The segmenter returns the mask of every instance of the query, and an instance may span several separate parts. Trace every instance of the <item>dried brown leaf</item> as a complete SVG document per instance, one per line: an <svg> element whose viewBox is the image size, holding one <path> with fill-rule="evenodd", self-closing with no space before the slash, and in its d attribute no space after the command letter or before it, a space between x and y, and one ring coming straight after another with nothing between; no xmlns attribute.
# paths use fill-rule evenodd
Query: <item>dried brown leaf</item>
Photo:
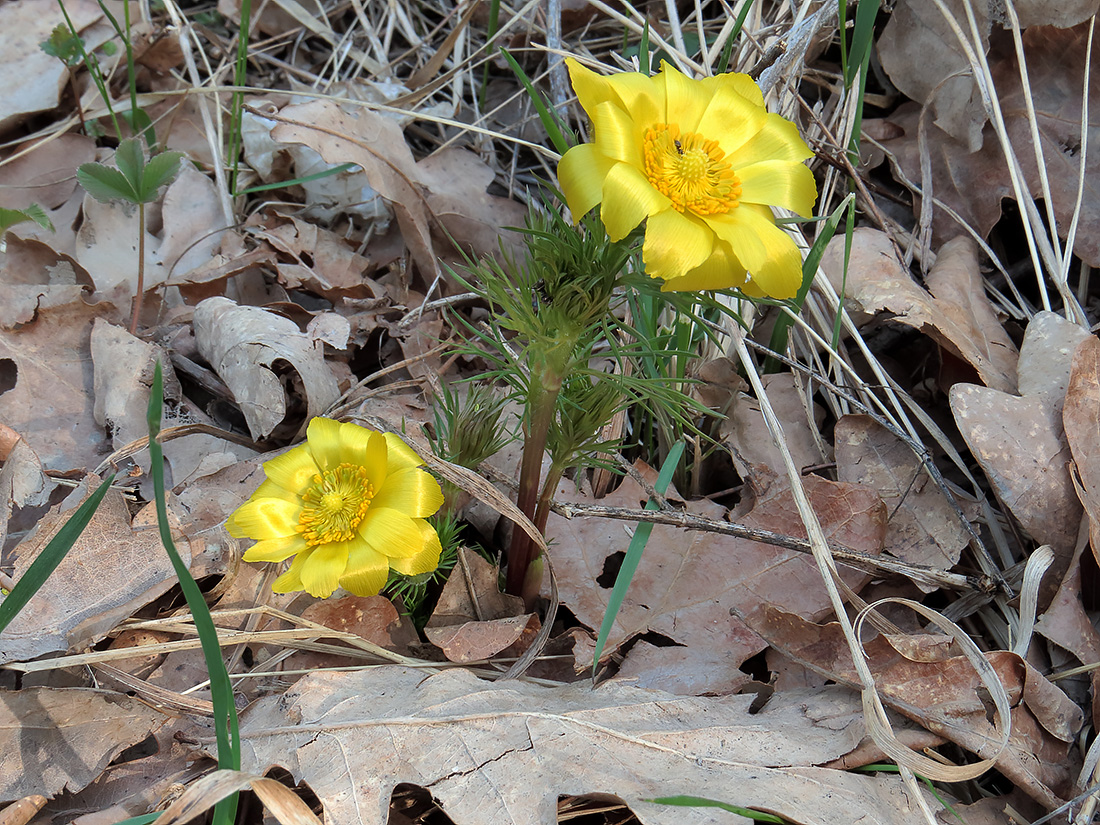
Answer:
<svg viewBox="0 0 1100 825"><path fill-rule="evenodd" d="M875 229L861 228L854 232L846 281L844 277L844 237L836 238L828 244L821 266L839 292L843 286L846 304L853 302L854 312L868 315L884 310L893 314L895 321L925 332L939 344L971 365L987 386L1008 392L1016 392L1016 347L1003 328L986 295L974 241L967 237L956 238L943 246L928 277L928 291L918 285L896 258L893 247L885 234Z"/></svg>
<svg viewBox="0 0 1100 825"><path fill-rule="evenodd" d="M906 444L869 416L845 414L837 423L834 433L838 477L840 481L861 484L874 490L881 496L889 513L884 544L886 552L910 563L950 569L958 562L962 549L969 543L970 535L945 496L924 470L920 460ZM932 589L925 584L922 589Z"/></svg>
<svg viewBox="0 0 1100 825"><path fill-rule="evenodd" d="M297 371L304 388L307 420L324 412L340 395L336 380L325 363L321 344L300 331L293 321L258 307L239 306L227 298L215 297L204 300L195 310L194 325L196 342L201 354L233 392L254 439L265 439L283 420L287 412L287 398L280 380L271 369L276 360L286 361Z"/></svg>
<svg viewBox="0 0 1100 825"><path fill-rule="evenodd" d="M739 665L767 645L730 611L753 612L768 603L782 604L810 618L827 615L831 607L815 563L804 554L742 539L700 532L686 534L674 528L656 525L607 641L605 656L636 635L658 633L680 647L664 647L648 652L654 666L643 673L628 653L623 668L648 685L672 691L731 692L749 680ZM626 549L632 535L622 522L583 518L568 520L552 515L547 526L562 601L584 625L597 629L603 620L612 583L607 572ZM881 552L886 513L880 497L867 488L808 476L805 486L828 538L872 555ZM806 534L786 480L776 478L758 494L753 510L737 520L743 525L804 538ZM602 504L635 508L643 505L648 495L629 477ZM688 510L718 517L724 509L705 502L688 503ZM841 573L849 585L857 590L867 577L852 570ZM576 500L578 495L562 486L555 497L559 500ZM592 662L579 660L579 669Z"/></svg>
<svg viewBox="0 0 1100 825"><path fill-rule="evenodd" d="M23 661L48 653L78 648L101 639L121 621L168 590L175 582L174 572L160 541L153 504L147 505L132 521L122 493L112 490L107 493L89 523L58 567L0 636L0 662ZM15 577L17 581L89 491L77 489L66 501L51 510L40 522L36 532L16 547ZM168 516L179 552L186 563L191 559L191 542L180 534L180 523L172 507ZM97 486L99 480L90 475L91 486Z"/></svg>
<svg viewBox="0 0 1100 825"><path fill-rule="evenodd" d="M1072 367L1062 413L1066 436L1080 482L1077 492L1089 518L1091 544L1094 555L1100 560L1100 411L1100 340L1090 335L1079 346L1073 356Z"/></svg>
<svg viewBox="0 0 1100 825"><path fill-rule="evenodd" d="M1057 807L1071 792L1076 773L1077 753L1071 746L1084 718L1076 704L1016 654L999 650L985 655L1002 681L1012 705L1012 738L997 760L997 769L1032 797L1049 808ZM1000 738L987 718L987 708L980 695L981 680L964 655L926 663L906 657L880 636L864 644L871 672L875 674L876 685L884 704L979 756L990 753ZM838 624L816 625L769 605L747 621L781 653L840 683L858 687L860 682L851 661L851 652Z"/></svg>
<svg viewBox="0 0 1100 825"><path fill-rule="evenodd" d="M52 797L63 790L78 791L97 778L108 764L125 749L141 741L164 723L166 717L136 699L117 693L87 689L61 689L30 687L20 691L0 691L0 799L18 799L35 793Z"/></svg>
<svg viewBox="0 0 1100 825"><path fill-rule="evenodd" d="M387 666L357 673L310 674L283 696L261 699L242 714L242 767L260 774L277 763L308 784L324 804L326 821L336 825L378 825L386 821L392 789L401 781L426 786L456 825L491 822L503 825L549 825L556 822L559 795L592 792L614 794L627 803L644 825L680 825L715 821L708 812L657 805L643 800L681 791L774 812L799 825L831 825L863 819L887 825L915 822L915 802L906 798L897 779L876 779L811 767L849 750L861 735L860 716L853 695L835 689L775 698L757 715L747 713L752 697L686 698L611 683L593 692L587 684L549 688L521 682L486 682L459 668L426 678L420 670Z"/></svg>

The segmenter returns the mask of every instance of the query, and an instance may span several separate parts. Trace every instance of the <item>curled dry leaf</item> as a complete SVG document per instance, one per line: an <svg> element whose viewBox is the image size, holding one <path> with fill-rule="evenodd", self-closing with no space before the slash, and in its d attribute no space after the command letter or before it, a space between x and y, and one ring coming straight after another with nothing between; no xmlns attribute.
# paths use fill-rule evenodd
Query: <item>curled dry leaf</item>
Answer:
<svg viewBox="0 0 1100 825"><path fill-rule="evenodd" d="M767 645L730 611L754 612L769 603L783 604L809 618L827 615L831 607L814 561L805 554L738 538L700 532L684 533L674 528L656 525L606 643L605 656L635 636L657 632L678 646L646 650L647 667L632 661L633 651L627 654L622 667L643 685L684 693L731 693L750 679L739 666ZM623 522L590 518L565 519L551 514L547 527L562 601L584 625L597 629L602 623L613 581L609 573L630 544L631 528ZM886 515L882 500L868 488L809 476L803 481L828 539L869 554L881 553ZM806 534L785 478L776 478L760 491L752 510L737 520L742 525L804 538ZM634 508L644 505L647 495L632 478L599 503ZM706 502L688 502L687 510L720 518L725 509ZM857 591L868 576L848 569L840 575ZM578 500L577 494L563 485L554 497L560 501ZM591 666L591 660L576 663L579 669Z"/></svg>
<svg viewBox="0 0 1100 825"><path fill-rule="evenodd" d="M1010 38L1004 38L1001 46L990 49L989 62L1010 145L1014 147L1029 196L1046 199L1032 146L1032 126L1038 130L1051 202L1060 235L1064 237L1076 210L1081 159L1086 158L1083 195L1073 252L1089 265L1100 266L1100 145L1100 84L1089 83L1089 123L1086 130L1087 152L1082 152L1082 75L1088 41L1088 23L1069 28L1056 28L1050 25L1033 25L1021 34L1028 70L1028 90L1035 114L1033 119L1029 114L1017 58ZM951 208L982 237L987 237L1001 216L1001 199L1016 198L1001 144L988 123L979 150L928 123L927 147L931 164L931 188L933 196ZM902 134L882 144L895 158L900 171L911 187L922 187L921 154L918 139L919 105L900 106L888 119ZM947 240L962 231L955 219L937 208L933 217L933 230L938 241ZM1095 0L1067 3L1052 0L1047 6L1067 9L1067 18L1083 6L1096 7ZM919 190L914 203L915 215L920 213Z"/></svg>
<svg viewBox="0 0 1100 825"><path fill-rule="evenodd" d="M394 121L368 109L361 109L350 115L334 102L318 100L284 107L279 114L271 117L279 123L270 133L277 142L303 144L314 150L329 164L352 162L362 168L371 186L394 209L404 240L423 271L433 276L439 274L430 233L430 213L424 195L419 188L415 161L406 143L400 126Z"/></svg>
<svg viewBox="0 0 1100 825"><path fill-rule="evenodd" d="M838 479L845 482L861 484L874 490L881 496L889 514L884 543L885 551L907 562L950 570L958 561L962 550L970 541L969 533L946 497L924 470L920 460L907 445L871 418L864 415L845 415L837 422L834 433ZM930 591L932 587L918 583L923 590Z"/></svg>
<svg viewBox="0 0 1100 825"><path fill-rule="evenodd" d="M69 71L60 60L45 53L38 44L49 39L52 31L59 21L56 5L49 0L26 0L0 6L0 31L5 32L5 47L0 54L0 75L9 78L0 94L0 130L5 132L28 115L56 108ZM78 33L84 32L89 52L101 44L110 36L98 29L93 37L87 29L104 16L94 0L76 0L65 7Z"/></svg>
<svg viewBox="0 0 1100 825"><path fill-rule="evenodd" d="M29 660L47 653L81 647L99 640L137 610L167 591L176 581L172 566L161 545L153 504L146 505L132 520L121 492L110 490L70 551L40 589L0 635L0 663ZM66 501L50 510L41 520L35 533L16 547L15 577L17 581L71 514L71 509L90 494L87 486L74 492ZM173 507L169 510L169 522L180 554L187 563L192 555L191 542L180 534L180 524ZM89 487L98 486L99 480L94 476L88 476Z"/></svg>
<svg viewBox="0 0 1100 825"><path fill-rule="evenodd" d="M315 224L293 217L286 217L269 211L249 218L247 225L249 234L268 243L280 253L280 259L275 265L281 284L288 289L305 288L332 300L340 298L377 298L382 291L366 277L374 267L370 260L356 253L342 237Z"/></svg>
<svg viewBox="0 0 1100 825"><path fill-rule="evenodd" d="M1063 387L1067 386L1074 343L1088 333L1049 313L1038 313L1028 326L1021 349L1019 382L1029 395L1018 396L969 384L956 384L950 391L951 409L957 424L972 453L1006 505L1032 537L1042 544L1050 544L1056 555L1055 565L1044 581L1044 603L1048 603L1066 570L1075 542L1082 509L1067 468L1071 453L1062 426Z"/></svg>
<svg viewBox="0 0 1100 825"><path fill-rule="evenodd" d="M988 755L1000 738L987 718L988 709L979 691L983 684L966 656L943 658L938 650L916 658L913 652L925 643L938 648L940 637L924 636L910 643L907 657L881 635L863 644L882 702L927 728L979 756ZM1018 655L1003 650L985 654L1006 689L1012 709L1012 735L1007 748L997 758L996 768L1034 799L1052 810L1070 796L1080 759L1072 745L1084 719L1078 706ZM851 661L851 652L838 623L818 626L768 604L763 610L745 619L774 647L786 656L842 684L858 687L860 682Z"/></svg>
<svg viewBox="0 0 1100 825"><path fill-rule="evenodd" d="M118 693L88 689L59 689L43 687L26 687L21 690L0 692L0 799L16 799L34 794L52 797L64 790L76 792L95 780L114 758L127 748L140 742L164 723L167 717L138 700Z"/></svg>
<svg viewBox="0 0 1100 825"><path fill-rule="evenodd" d="M833 689L773 699L760 714L750 715L751 696L686 698L612 683L594 691L586 684L548 688L521 682L486 682L459 668L426 678L419 669L390 666L354 673L309 674L282 696L260 699L242 714L242 768L261 774L273 765L283 766L318 795L331 825L380 825L387 820L391 792L402 781L431 788L432 795L456 825L491 822L501 825L550 825L556 822L559 795L596 792L616 795L628 804L644 825L684 825L714 821L709 812L651 804L643 800L683 791L775 813L799 825L830 825L863 820L892 825L917 821L916 802L907 798L898 779L872 778L813 768L853 748L862 732L854 695Z"/></svg>
<svg viewBox="0 0 1100 825"><path fill-rule="evenodd" d="M887 236L876 229L860 228L854 232L846 281L844 269L845 238L839 237L830 242L823 257L821 266L839 293L843 287L846 309L868 315L884 310L894 315L893 320L924 332L939 344L971 365L987 386L1007 392L1016 392L1016 347L1003 328L986 295L977 257L977 247L971 238L958 237L943 246L927 279L928 291L917 284L897 259Z"/></svg>
<svg viewBox="0 0 1100 825"><path fill-rule="evenodd" d="M336 380L324 361L322 345L301 332L293 321L258 307L239 306L227 298L215 297L205 300L196 307L194 317L195 339L201 354L233 392L254 439L263 440L282 422L287 412L287 400L281 383L272 368L276 361L286 361L297 371L304 387L308 419L319 415L340 396Z"/></svg>
<svg viewBox="0 0 1100 825"><path fill-rule="evenodd" d="M98 317L113 314L113 307L101 305L89 306L78 300L66 305L39 312L33 323L12 331L0 331L0 367L15 386L0 395L0 419L23 437L47 469L93 468L110 448L103 429L93 418L93 366L88 343L94 320Z"/></svg>
<svg viewBox="0 0 1100 825"><path fill-rule="evenodd" d="M425 628L428 640L442 649L449 660L462 663L487 659L524 640L529 644L540 627L537 616L524 613L523 599L500 592L499 585L499 570L467 547L460 547L458 562L447 580L435 609ZM520 648L510 652L523 653Z"/></svg>
<svg viewBox="0 0 1100 825"><path fill-rule="evenodd" d="M1090 542L1094 556L1100 561L1100 411L1100 340L1090 334L1081 342L1073 356L1072 366L1062 414L1065 432L1079 480L1077 492L1089 518Z"/></svg>
<svg viewBox="0 0 1100 825"><path fill-rule="evenodd" d="M796 467L812 466L828 460L827 449L817 430L816 419L820 409L798 385L801 379L795 373L785 372L762 376L769 400L784 424L784 437ZM759 401L745 392L731 393L729 405L723 411L726 415L720 426L720 437L730 450L735 467L742 478L751 478L753 466L782 467L782 458L763 417Z"/></svg>
<svg viewBox="0 0 1100 825"><path fill-rule="evenodd" d="M932 106L936 122L942 130L975 151L981 147L983 130L987 117L979 90L971 72L968 58L940 8L934 0L909 0L894 9L877 43L877 51L884 70L898 89L917 103ZM976 23L982 36L983 51L988 48L990 25L986 3L972 5ZM966 20L965 0L947 0L943 4L956 20Z"/></svg>

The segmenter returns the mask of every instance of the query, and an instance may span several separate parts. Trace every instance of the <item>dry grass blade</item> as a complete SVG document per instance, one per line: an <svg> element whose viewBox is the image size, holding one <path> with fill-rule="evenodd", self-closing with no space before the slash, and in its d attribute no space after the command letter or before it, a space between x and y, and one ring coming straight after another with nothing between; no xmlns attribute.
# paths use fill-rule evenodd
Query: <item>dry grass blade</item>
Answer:
<svg viewBox="0 0 1100 825"><path fill-rule="evenodd" d="M277 781L239 771L219 770L201 778L188 787L180 797L161 814L157 821L158 825L183 825L210 810L220 801L239 791L253 790L263 802L272 816L283 825L320 825L320 821L303 801L291 790Z"/></svg>

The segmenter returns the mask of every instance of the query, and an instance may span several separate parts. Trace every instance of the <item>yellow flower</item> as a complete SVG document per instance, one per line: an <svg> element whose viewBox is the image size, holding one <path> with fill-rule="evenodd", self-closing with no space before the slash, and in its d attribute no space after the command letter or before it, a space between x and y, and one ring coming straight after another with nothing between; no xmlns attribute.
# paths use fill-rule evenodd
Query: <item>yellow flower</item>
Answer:
<svg viewBox="0 0 1100 825"><path fill-rule="evenodd" d="M812 155L793 123L766 111L760 90L747 75L731 73L693 81L665 62L656 78L633 72L603 77L568 59L572 84L593 125L593 143L571 147L558 166L559 183L575 221L601 203L601 218L612 241L620 240L646 219L643 259L648 274L666 281L662 289L679 291L739 287L751 294L785 298L794 296L801 283L801 256L791 237L776 226L770 206L783 207L810 218L817 193L812 173L802 162Z"/></svg>
<svg viewBox="0 0 1100 825"><path fill-rule="evenodd" d="M307 428L307 442L263 464L267 478L247 501L230 516L226 526L231 536L257 540L243 556L247 562L279 562L295 555L289 569L272 584L275 592L305 590L314 596L327 597L339 586L361 597L377 594L386 583L390 567L409 576L436 569L441 550L438 534L425 518L438 510L444 500L438 484L421 466L422 460L398 436L324 418L314 418Z"/></svg>

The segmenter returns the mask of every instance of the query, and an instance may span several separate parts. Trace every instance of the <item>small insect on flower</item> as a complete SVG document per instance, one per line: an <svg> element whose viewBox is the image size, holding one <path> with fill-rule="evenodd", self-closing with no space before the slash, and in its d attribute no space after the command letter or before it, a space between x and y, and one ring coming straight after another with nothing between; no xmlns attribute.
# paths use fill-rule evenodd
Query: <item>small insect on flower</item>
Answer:
<svg viewBox="0 0 1100 825"><path fill-rule="evenodd" d="M810 218L817 195L813 174L803 162L812 154L793 123L766 110L760 89L747 74L724 74L695 81L664 62L656 78L634 72L602 76L567 58L573 88L593 124L593 142L571 147L558 165L559 185L576 222L597 205L610 240L619 241L645 220L643 259L647 273L664 281L662 289L680 291L737 287L751 296L794 297L802 281L802 260L792 237L777 227L771 207L780 207Z"/></svg>
<svg viewBox="0 0 1100 825"><path fill-rule="evenodd" d="M273 584L274 592L306 591L315 596L327 597L339 586L358 596L376 595L387 582L390 568L410 576L435 570L441 553L439 535L425 519L436 512L444 501L439 485L432 476L419 467L424 463L398 436L319 417L309 423L306 442L263 464L267 478L250 498L228 518L226 527L231 536L257 541L244 555L245 562L279 562L294 556L291 566Z"/></svg>

